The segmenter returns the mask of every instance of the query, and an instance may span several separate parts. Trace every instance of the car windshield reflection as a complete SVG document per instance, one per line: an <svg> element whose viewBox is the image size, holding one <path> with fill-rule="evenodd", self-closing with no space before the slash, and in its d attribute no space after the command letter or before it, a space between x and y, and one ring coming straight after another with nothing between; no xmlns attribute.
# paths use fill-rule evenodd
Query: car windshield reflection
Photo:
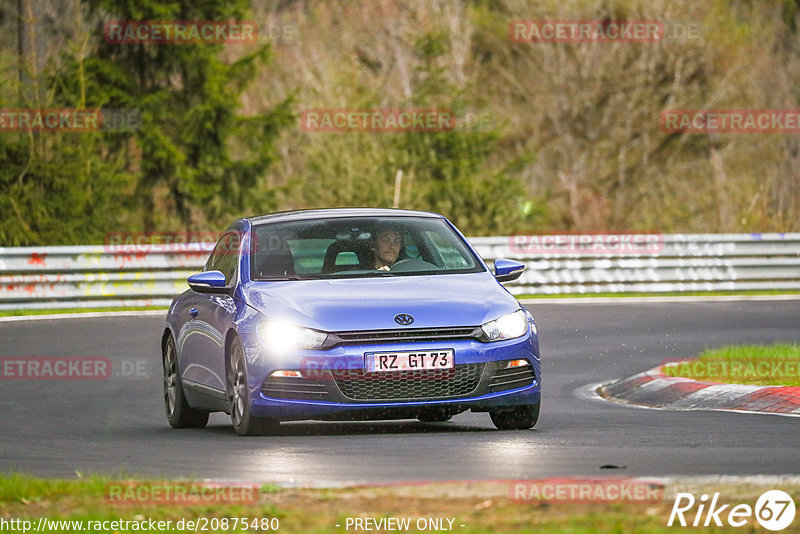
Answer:
<svg viewBox="0 0 800 534"><path fill-rule="evenodd" d="M484 270L480 262L451 227L438 218L395 217L373 218L338 218L258 224L254 226L251 247L251 279L261 281L347 278L352 277L382 277L480 272Z"/></svg>

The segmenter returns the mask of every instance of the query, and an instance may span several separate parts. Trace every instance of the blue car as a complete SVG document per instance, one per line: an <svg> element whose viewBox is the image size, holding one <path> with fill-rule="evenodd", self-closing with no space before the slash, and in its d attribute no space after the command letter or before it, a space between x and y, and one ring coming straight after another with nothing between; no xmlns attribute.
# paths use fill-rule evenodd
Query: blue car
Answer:
<svg viewBox="0 0 800 534"><path fill-rule="evenodd" d="M201 272L188 278L189 290L172 300L162 335L165 408L171 427L205 427L210 412L221 411L230 414L235 431L240 435L271 434L283 420L364 420L416 418L424 422L444 421L465 410L488 413L498 429L527 429L536 425L540 408L540 354L535 320L499 282L517 279L525 265L511 260L495 259L493 274L465 238L446 218L434 213L383 209L326 209L289 212L236 220L222 235Z"/></svg>

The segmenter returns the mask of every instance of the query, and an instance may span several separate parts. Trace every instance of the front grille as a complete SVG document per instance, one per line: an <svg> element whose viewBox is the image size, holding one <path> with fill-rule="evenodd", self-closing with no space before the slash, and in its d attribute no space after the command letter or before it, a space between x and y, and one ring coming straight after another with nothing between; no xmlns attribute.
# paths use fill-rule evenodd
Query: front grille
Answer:
<svg viewBox="0 0 800 534"><path fill-rule="evenodd" d="M261 389L262 393L267 397L283 399L312 400L326 400L329 396L329 391L325 384L318 381L299 377L275 377L269 376L264 382Z"/></svg>
<svg viewBox="0 0 800 534"><path fill-rule="evenodd" d="M529 386L535 377L533 369L530 365L522 367L504 368L497 370L491 378L489 384L489 390L491 393L509 390ZM502 362L504 365L508 362Z"/></svg>
<svg viewBox="0 0 800 534"><path fill-rule="evenodd" d="M451 369L368 373L363 370L350 370L334 371L333 375L336 383L344 396L352 400L373 401L416 399L414 400L452 398L466 396L477 388L484 365L484 363L457 365Z"/></svg>
<svg viewBox="0 0 800 534"><path fill-rule="evenodd" d="M447 327L445 328L414 328L381 330L347 331L333 333L336 344L365 344L391 342L469 339L478 339L480 332L479 327Z"/></svg>
<svg viewBox="0 0 800 534"><path fill-rule="evenodd" d="M392 402L455 399L506 391L530 386L536 378L532 366L506 368L508 361L456 365L453 369L424 370L389 372L369 372L359 369L303 371L304 377L266 377L260 390L264 396L270 398L342 403L361 402Z"/></svg>

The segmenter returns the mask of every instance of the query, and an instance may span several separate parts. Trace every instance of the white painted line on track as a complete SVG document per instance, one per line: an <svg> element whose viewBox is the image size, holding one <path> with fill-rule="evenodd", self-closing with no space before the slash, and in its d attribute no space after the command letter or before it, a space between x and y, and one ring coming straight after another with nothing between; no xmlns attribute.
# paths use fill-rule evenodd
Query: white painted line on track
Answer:
<svg viewBox="0 0 800 534"><path fill-rule="evenodd" d="M701 411L699 410L714 411L732 413L751 414L764 415L783 416L785 417L796 418L800 417L800 414L796 413L781 413L773 412L757 411L739 410L716 408L707 409L705 408L693 408L692 411Z"/></svg>
<svg viewBox="0 0 800 534"><path fill-rule="evenodd" d="M160 310L124 311L102 312L87 312L41 315L30 315L16 316L0 317L0 322L11 322L37 320L72 319L81 318L127 317L156 316L166 317L167 309Z"/></svg>

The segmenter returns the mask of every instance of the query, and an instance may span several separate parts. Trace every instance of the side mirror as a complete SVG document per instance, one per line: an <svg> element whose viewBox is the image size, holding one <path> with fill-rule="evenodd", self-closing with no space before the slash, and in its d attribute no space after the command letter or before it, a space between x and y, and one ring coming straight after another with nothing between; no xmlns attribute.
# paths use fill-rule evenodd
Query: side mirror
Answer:
<svg viewBox="0 0 800 534"><path fill-rule="evenodd" d="M226 286L225 276L221 271L215 270L207 271L190 276L187 281L191 289L199 293L210 293L221 294L229 292Z"/></svg>
<svg viewBox="0 0 800 534"><path fill-rule="evenodd" d="M525 267L524 264L516 261L505 259L496 259L494 262L494 277L500 282L506 282L515 280L520 277Z"/></svg>

